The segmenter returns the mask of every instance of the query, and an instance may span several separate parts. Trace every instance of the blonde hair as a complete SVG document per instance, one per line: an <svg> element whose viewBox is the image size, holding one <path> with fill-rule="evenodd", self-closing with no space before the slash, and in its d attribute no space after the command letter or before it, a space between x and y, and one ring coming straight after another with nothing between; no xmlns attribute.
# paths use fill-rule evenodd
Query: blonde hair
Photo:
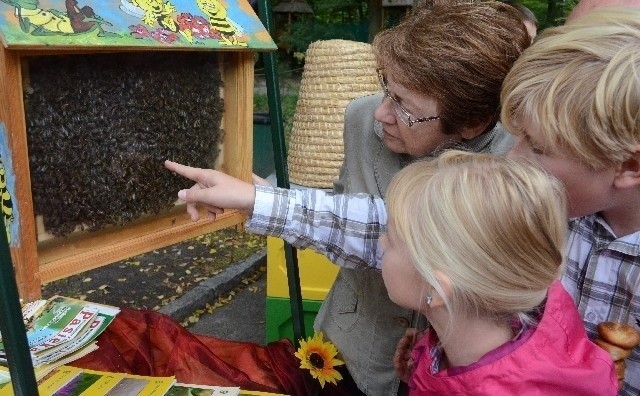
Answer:
<svg viewBox="0 0 640 396"><path fill-rule="evenodd" d="M623 161L631 155L631 145L640 142L640 9L608 7L594 10L570 24L546 30L529 49L524 52L507 76L502 89L502 109L501 116L504 126L514 134L524 134L527 125L534 125L539 127L544 145L552 148L558 146L593 169L598 170Z"/></svg>
<svg viewBox="0 0 640 396"><path fill-rule="evenodd" d="M523 319L529 319L526 312L538 306L544 299L550 285L561 273L563 262L563 247L566 224L564 191L560 183L542 171L525 162L484 154L448 151L435 160L415 162L399 172L389 185L387 205L390 221L407 247L414 264L425 280L444 298L452 318L459 314L502 320L519 316ZM442 272L449 280L449 285L442 285L435 276Z"/></svg>

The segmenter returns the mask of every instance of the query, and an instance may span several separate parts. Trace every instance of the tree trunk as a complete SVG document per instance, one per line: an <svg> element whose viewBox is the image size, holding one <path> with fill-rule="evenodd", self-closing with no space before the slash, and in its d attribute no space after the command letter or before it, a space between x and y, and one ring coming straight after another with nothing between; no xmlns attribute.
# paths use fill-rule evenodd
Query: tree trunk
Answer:
<svg viewBox="0 0 640 396"><path fill-rule="evenodd" d="M382 9L381 0L369 0L369 34L368 42L371 43L376 34L381 30L383 25L382 16Z"/></svg>
<svg viewBox="0 0 640 396"><path fill-rule="evenodd" d="M562 24L563 19L564 15L565 1L563 0L548 0L547 21L549 26L557 26Z"/></svg>

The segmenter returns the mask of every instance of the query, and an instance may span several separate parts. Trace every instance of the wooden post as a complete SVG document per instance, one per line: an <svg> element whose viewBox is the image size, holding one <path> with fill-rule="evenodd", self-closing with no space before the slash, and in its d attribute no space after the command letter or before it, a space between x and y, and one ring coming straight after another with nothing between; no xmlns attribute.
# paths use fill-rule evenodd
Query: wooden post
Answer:
<svg viewBox="0 0 640 396"><path fill-rule="evenodd" d="M237 64L237 67L224 67L224 101L225 111L223 120L225 133L224 142L224 171L232 176L251 182L253 155L253 111L247 111L246 104L253 104L254 74L254 59L252 53L244 52L231 52L226 55L225 63Z"/></svg>
<svg viewBox="0 0 640 396"><path fill-rule="evenodd" d="M18 241L12 241L11 251L15 268L17 285L21 297L27 301L31 301L40 298L40 283L38 267L35 217L33 215L33 205L31 197L31 187L26 127L22 93L22 75L20 58L16 52L2 47L0 51L0 112L0 119L4 123L8 137L10 150L12 154L11 160L16 182L16 190L13 199L14 211L20 212L20 221L18 235Z"/></svg>

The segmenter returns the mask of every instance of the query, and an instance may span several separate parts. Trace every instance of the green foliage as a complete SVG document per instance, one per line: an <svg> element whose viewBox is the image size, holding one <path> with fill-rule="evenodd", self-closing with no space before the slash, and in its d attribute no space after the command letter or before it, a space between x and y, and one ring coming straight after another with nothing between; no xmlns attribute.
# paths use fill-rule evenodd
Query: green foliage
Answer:
<svg viewBox="0 0 640 396"><path fill-rule="evenodd" d="M293 121L298 99L298 87L291 90L286 94L282 96L281 101L283 116L284 129L285 137L285 146L288 147L292 129Z"/></svg>
<svg viewBox="0 0 640 396"><path fill-rule="evenodd" d="M255 92L254 94L253 105L253 109L254 113L264 113L268 112L269 109L268 104L268 99L266 94Z"/></svg>
<svg viewBox="0 0 640 396"><path fill-rule="evenodd" d="M305 52L309 44L318 39L312 34L313 30L313 23L307 20L299 20L291 23L285 31L284 29L278 38L278 48L285 48L290 53L301 52Z"/></svg>
<svg viewBox="0 0 640 396"><path fill-rule="evenodd" d="M546 26L546 21L548 5L546 0L521 0L520 2L531 10L536 16L540 24L540 29Z"/></svg>
<svg viewBox="0 0 640 396"><path fill-rule="evenodd" d="M562 25L570 12L579 0L520 0L521 3L529 8L537 17L540 25L538 33L548 27Z"/></svg>
<svg viewBox="0 0 640 396"><path fill-rule="evenodd" d="M367 12L369 0L317 0L313 1L308 1L314 11L314 17L316 21L327 24L336 23L341 24L339 23L359 22L359 21L367 18Z"/></svg>
<svg viewBox="0 0 640 396"><path fill-rule="evenodd" d="M311 22L303 20L299 20L291 23L288 31L284 31L279 38L279 46L286 48L292 53L298 52L305 53L309 45L314 42L320 40L340 39L366 42L368 35L368 21L364 20L355 23L326 23L318 21Z"/></svg>
<svg viewBox="0 0 640 396"><path fill-rule="evenodd" d="M280 79L281 89L281 96L280 94L283 121L283 125L285 136L285 145L288 147L289 140L291 133L295 111L296 109L299 93L299 83L295 82L295 80L287 79ZM258 92L254 92L254 113L268 113L269 111L268 98L266 93Z"/></svg>
<svg viewBox="0 0 640 396"><path fill-rule="evenodd" d="M313 15L307 14L286 16L281 14L276 20L278 35L275 37L278 47L290 55L294 53L305 53L310 43L320 40L337 39L343 39L357 41L367 41L369 20L368 9L369 0L306 0L314 11Z"/></svg>

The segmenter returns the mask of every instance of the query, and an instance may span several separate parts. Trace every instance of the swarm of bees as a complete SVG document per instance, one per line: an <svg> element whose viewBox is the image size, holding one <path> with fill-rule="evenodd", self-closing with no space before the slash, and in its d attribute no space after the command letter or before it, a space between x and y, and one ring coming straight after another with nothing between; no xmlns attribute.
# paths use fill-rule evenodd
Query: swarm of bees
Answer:
<svg viewBox="0 0 640 396"><path fill-rule="evenodd" d="M33 58L29 61L29 85L25 87L24 93L33 199L36 214L43 215L46 231L60 237L78 229L94 230L111 225L121 225L148 214L156 214L171 207L176 200L175 191L191 185L184 179L165 170L163 160L168 159L198 167L212 168L218 155L223 133L220 127L223 109L220 89L222 82L215 53L173 52L52 56Z"/></svg>

